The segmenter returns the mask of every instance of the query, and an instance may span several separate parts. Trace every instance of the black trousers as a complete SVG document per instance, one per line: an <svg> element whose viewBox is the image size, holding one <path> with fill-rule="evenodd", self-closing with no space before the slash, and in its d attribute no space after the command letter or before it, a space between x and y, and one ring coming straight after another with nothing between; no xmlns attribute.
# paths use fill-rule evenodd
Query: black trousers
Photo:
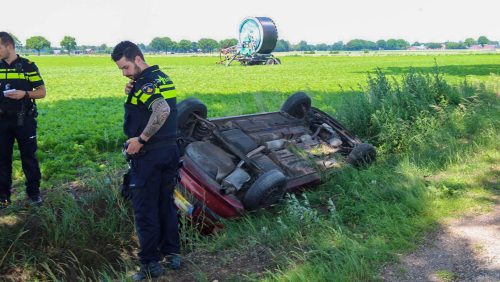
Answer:
<svg viewBox="0 0 500 282"><path fill-rule="evenodd" d="M25 117L23 126L17 126L17 118L10 118L0 118L0 194L6 195L10 195L12 183L12 171L13 149L14 141L17 141L20 152L22 166L26 179L26 191L29 197L39 195L39 191L41 175L38 161L35 155L37 148L37 122L35 118L31 117Z"/></svg>
<svg viewBox="0 0 500 282"><path fill-rule="evenodd" d="M130 182L136 229L140 245L140 249L139 256L141 263L146 264L155 261L160 261L164 255L175 253L180 253L180 245L177 214L177 211L174 203L173 192L177 175L178 163L180 154L176 145L163 148L155 149L136 159L133 159L131 163Z"/></svg>

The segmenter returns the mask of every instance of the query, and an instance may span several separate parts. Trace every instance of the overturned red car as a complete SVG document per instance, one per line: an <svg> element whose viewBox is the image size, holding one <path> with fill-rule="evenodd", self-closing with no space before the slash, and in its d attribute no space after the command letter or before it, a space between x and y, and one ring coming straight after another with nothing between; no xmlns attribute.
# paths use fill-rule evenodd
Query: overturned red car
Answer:
<svg viewBox="0 0 500 282"><path fill-rule="evenodd" d="M207 108L201 101L191 98L184 100L177 105L178 115L178 137L184 152L183 165L180 170L181 181L175 196L177 206L194 218L204 217L216 221L221 218L232 218L240 216L247 210L254 210L275 204L287 193L299 187L321 182L321 171L335 168L348 163L355 166L359 166L373 162L376 156L376 149L371 145L363 142L347 130L335 119L318 109L311 106L311 99L305 92L299 92L290 96L281 107L280 111L211 119L207 119Z"/></svg>

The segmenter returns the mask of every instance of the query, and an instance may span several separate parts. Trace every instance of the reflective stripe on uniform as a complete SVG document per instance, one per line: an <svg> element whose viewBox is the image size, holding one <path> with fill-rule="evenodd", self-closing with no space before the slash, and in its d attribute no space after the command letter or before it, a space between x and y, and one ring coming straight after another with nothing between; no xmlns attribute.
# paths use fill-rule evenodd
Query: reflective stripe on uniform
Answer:
<svg viewBox="0 0 500 282"><path fill-rule="evenodd" d="M171 90L175 89L175 87L173 83L172 84L168 84L162 85L159 86L160 90L160 91L164 92L163 91Z"/></svg>
<svg viewBox="0 0 500 282"><path fill-rule="evenodd" d="M24 74L15 72L16 73L2 73L0 76L0 80L5 79L20 79L25 80L25 78Z"/></svg>
<svg viewBox="0 0 500 282"><path fill-rule="evenodd" d="M41 81L42 79L38 72L34 71L36 72L28 72L26 73L27 77L30 82L34 82Z"/></svg>
<svg viewBox="0 0 500 282"><path fill-rule="evenodd" d="M132 96L130 100L130 103L133 105L137 105L138 104L138 100L137 97L133 96Z"/></svg>
<svg viewBox="0 0 500 282"><path fill-rule="evenodd" d="M138 98L134 95L133 94L128 96L127 97L126 103L129 103L133 105L137 105L138 103Z"/></svg>
<svg viewBox="0 0 500 282"><path fill-rule="evenodd" d="M147 100L148 100L150 96L149 94L144 94L141 90L141 94L138 97L139 101L140 101L144 104L145 104Z"/></svg>
<svg viewBox="0 0 500 282"><path fill-rule="evenodd" d="M171 80L167 77L162 76L158 76L156 80L158 84L154 83L156 87L154 87L154 93L146 93L139 89L134 93L127 98L127 103L134 105L138 105L139 102L146 104L151 97L151 95L160 94L164 99L168 99L175 98L176 96L175 86ZM160 71L161 70L156 70L152 72ZM153 104L151 102L150 106Z"/></svg>
<svg viewBox="0 0 500 282"><path fill-rule="evenodd" d="M165 91L160 94L164 97L164 99L168 99L176 97L176 90L174 89L166 91Z"/></svg>
<svg viewBox="0 0 500 282"><path fill-rule="evenodd" d="M34 76L28 76L28 80L31 82L37 82L42 80L42 78L38 75Z"/></svg>
<svg viewBox="0 0 500 282"><path fill-rule="evenodd" d="M162 93L167 90L161 90L164 85L159 86L161 87L155 88L155 93L153 94L160 94L166 99L175 97L175 93L169 93L166 96L167 93ZM148 100L150 98L150 94L146 94L139 90L138 93L140 92L142 94L138 95L138 97L141 102L145 104ZM173 88L169 88L173 90L175 87ZM168 91L171 92L173 91Z"/></svg>
<svg viewBox="0 0 500 282"><path fill-rule="evenodd" d="M159 86L161 94L164 98L164 99L168 99L176 97L176 93L175 86L172 81L168 81L164 84Z"/></svg>
<svg viewBox="0 0 500 282"><path fill-rule="evenodd" d="M143 103L145 103L149 97L149 95L144 93L142 90L138 90L134 95L136 98L137 99Z"/></svg>
<svg viewBox="0 0 500 282"><path fill-rule="evenodd" d="M0 70L0 80L3 79L20 79L27 80L31 82L37 82L42 80L41 76L37 72L21 73L18 72L14 69L4 69Z"/></svg>
<svg viewBox="0 0 500 282"><path fill-rule="evenodd" d="M140 89L138 92L136 92L134 96L132 96L130 103L136 105L138 100L145 104L151 96L151 95L143 93ZM176 93L175 89L161 91L157 89L156 89L154 94L161 94L164 99L168 99L176 97Z"/></svg>

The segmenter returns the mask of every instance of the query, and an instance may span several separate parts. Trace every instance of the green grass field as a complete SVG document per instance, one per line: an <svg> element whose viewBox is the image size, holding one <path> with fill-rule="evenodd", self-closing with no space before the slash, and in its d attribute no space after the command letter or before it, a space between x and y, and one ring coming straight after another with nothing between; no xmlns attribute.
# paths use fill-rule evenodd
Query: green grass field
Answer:
<svg viewBox="0 0 500 282"><path fill-rule="evenodd" d="M153 57L148 59L149 64L158 64L174 81L178 90L179 100L193 96L207 104L211 117L252 113L277 110L286 97L297 91L306 91L313 97L315 105L329 112L334 112L342 90L359 90L366 82L366 74L378 67L389 75L400 75L412 67L420 71L430 71L436 60L449 82L457 83L466 77L471 81L480 81L498 83L498 76L493 75L500 73L500 55L452 55L432 57L420 56L343 57L283 57L283 65L246 67L236 66L225 68L215 64L216 57ZM41 71L47 86L47 98L40 102L39 134L40 156L44 178L49 186L60 181L72 181L103 170L119 161L121 157L116 153L124 139L121 129L124 96L122 90L127 79L122 76L109 57L33 57ZM21 179L22 173L18 168L15 172L16 179Z"/></svg>
<svg viewBox="0 0 500 282"><path fill-rule="evenodd" d="M280 281L377 280L377 269L395 259L395 254L412 248L421 236L444 217L458 212L487 207L489 196L498 192L499 132L500 54L466 54L462 55L411 56L397 55L345 57L305 57L295 56L283 57L280 66L224 67L215 64L216 57L146 57L149 64L157 64L172 78L177 88L178 100L195 96L207 105L210 117L278 110L285 98L298 91L306 91L313 98L313 105L338 117L360 135L381 148L379 161L369 168L361 171L350 168L335 173L319 187L287 200L277 208L252 214L240 220L226 223L225 232L204 239L191 230L183 232L186 267L178 274L168 273L172 279L210 281L217 278L224 280L276 280ZM0 276L9 279L18 275L23 280L102 280L121 279L135 262L132 257L136 246L130 207L117 197L116 190L121 172L127 167L119 151L125 138L122 129L124 86L127 81L109 57L33 57L41 72L47 86L47 98L39 102L39 156L47 202L42 209L26 209L20 204L0 212L1 237ZM375 111L368 117L356 98L368 88L367 75L379 68L391 83L401 82L411 69L419 73L433 73L436 62L445 81L460 94L456 103L436 103L436 112L424 110L407 120L398 121L396 116L384 116ZM24 197L23 177L17 153L13 175L19 199ZM387 138L374 134L350 112L371 121L376 117L385 122L377 130Z"/></svg>

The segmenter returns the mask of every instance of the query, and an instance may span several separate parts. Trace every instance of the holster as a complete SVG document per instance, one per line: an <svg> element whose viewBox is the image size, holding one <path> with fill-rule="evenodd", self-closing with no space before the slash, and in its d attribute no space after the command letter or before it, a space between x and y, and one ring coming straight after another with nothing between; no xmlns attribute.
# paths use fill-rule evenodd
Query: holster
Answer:
<svg viewBox="0 0 500 282"><path fill-rule="evenodd" d="M29 110L26 112L26 116L32 117L35 118L38 116L37 106L36 103L33 102L33 103Z"/></svg>
<svg viewBox="0 0 500 282"><path fill-rule="evenodd" d="M130 188L130 169L123 175L122 179L122 183L120 189L120 193L123 199L126 200L130 200L132 196Z"/></svg>

